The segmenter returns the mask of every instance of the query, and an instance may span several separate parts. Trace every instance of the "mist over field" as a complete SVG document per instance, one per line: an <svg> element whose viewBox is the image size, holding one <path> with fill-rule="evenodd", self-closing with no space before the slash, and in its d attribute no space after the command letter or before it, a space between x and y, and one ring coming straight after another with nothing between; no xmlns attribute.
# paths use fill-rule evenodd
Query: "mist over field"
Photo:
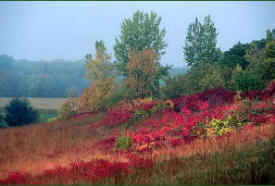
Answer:
<svg viewBox="0 0 275 186"><path fill-rule="evenodd" d="M109 184L124 185L243 184L275 184L274 170L275 78L275 2L216 2L167 2L148 1L118 2L28 2L0 2L0 185L57 185L89 184L104 185Z"/></svg>

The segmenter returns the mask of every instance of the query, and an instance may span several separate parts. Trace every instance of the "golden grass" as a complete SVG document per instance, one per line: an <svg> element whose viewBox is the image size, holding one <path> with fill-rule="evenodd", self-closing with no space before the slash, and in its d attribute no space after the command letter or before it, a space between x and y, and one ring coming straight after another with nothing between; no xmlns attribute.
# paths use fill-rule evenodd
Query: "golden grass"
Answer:
<svg viewBox="0 0 275 186"><path fill-rule="evenodd" d="M248 149L252 146L258 143L262 143L263 141L275 138L275 123L267 123L260 126L249 129L238 130L234 132L229 136L221 139L217 138L213 138L202 140L203 139L196 140L188 144L175 148L167 147L169 148L157 150L153 152L153 157L159 160L169 159L173 158L188 157L195 155L212 154L216 152L221 152L225 154L237 151L243 149Z"/></svg>
<svg viewBox="0 0 275 186"><path fill-rule="evenodd" d="M66 99L67 98L28 98L33 106L34 107L38 109L42 109L55 110L59 108ZM9 97L1 97L0 100L0 107L2 107L9 103L9 101L13 98Z"/></svg>
<svg viewBox="0 0 275 186"><path fill-rule="evenodd" d="M88 118L68 120L45 124L34 124L27 126L4 129L0 129L0 177L4 177L9 171L19 171L28 172L32 174L36 174L46 169L52 168L58 165L65 166L74 161L79 160L88 161L95 158L103 158L101 153L92 151L91 145L97 140L101 138L106 130L98 130L93 132L88 129L89 125L101 118L104 115L101 114ZM109 158L106 154L104 158Z"/></svg>

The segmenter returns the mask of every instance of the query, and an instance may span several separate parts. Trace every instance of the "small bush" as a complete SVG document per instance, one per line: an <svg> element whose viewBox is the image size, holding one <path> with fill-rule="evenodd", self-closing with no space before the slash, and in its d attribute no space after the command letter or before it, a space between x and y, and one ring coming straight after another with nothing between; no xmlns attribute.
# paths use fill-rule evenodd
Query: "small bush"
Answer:
<svg viewBox="0 0 275 186"><path fill-rule="evenodd" d="M233 120L231 116L227 116L225 120L214 119L210 122L210 126L212 127L208 128L207 129L207 136L212 136L214 135L221 136L227 133L232 131L233 130L232 126L233 128Z"/></svg>
<svg viewBox="0 0 275 186"><path fill-rule="evenodd" d="M20 126L36 122L38 120L39 114L37 110L32 107L29 100L25 98L13 98L8 105L5 106L6 117L6 121L9 126Z"/></svg>
<svg viewBox="0 0 275 186"><path fill-rule="evenodd" d="M125 136L121 136L117 138L116 141L116 149L124 150L129 148L129 146L130 148L132 144L132 140L131 137Z"/></svg>
<svg viewBox="0 0 275 186"><path fill-rule="evenodd" d="M76 111L75 105L68 100L64 103L63 103L61 107L58 111L58 113L57 118L60 119L66 119L72 117L77 114L77 109Z"/></svg>

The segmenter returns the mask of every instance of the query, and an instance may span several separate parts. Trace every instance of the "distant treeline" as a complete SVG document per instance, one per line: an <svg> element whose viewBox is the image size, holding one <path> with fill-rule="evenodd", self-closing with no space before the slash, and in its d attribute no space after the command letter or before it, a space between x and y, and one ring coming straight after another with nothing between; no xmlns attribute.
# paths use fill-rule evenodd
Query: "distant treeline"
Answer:
<svg viewBox="0 0 275 186"><path fill-rule="evenodd" d="M67 97L67 89L73 89L79 95L82 91L82 90L90 85L91 80L88 80L84 77L86 70L84 66L84 60L72 61L57 60L53 61L39 61L17 60L7 55L0 55L0 97ZM170 76L174 76L180 74L186 71L186 68L174 68L169 71ZM122 79L118 76L115 80L119 81Z"/></svg>
<svg viewBox="0 0 275 186"><path fill-rule="evenodd" d="M82 89L88 86L90 81L84 78L85 70L83 62L80 60L75 62L59 60L53 61L38 61L16 60L9 56L5 55L0 55L0 97L62 97L66 97L67 95L66 91L72 87L78 94L82 91Z"/></svg>

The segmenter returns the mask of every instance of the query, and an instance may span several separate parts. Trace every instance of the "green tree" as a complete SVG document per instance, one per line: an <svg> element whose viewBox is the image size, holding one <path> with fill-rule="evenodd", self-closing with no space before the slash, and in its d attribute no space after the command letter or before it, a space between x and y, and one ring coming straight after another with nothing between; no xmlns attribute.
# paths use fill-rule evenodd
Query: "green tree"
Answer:
<svg viewBox="0 0 275 186"><path fill-rule="evenodd" d="M185 45L183 48L184 53L186 62L187 62L188 66L198 65L200 61L201 62L215 63L219 61L221 55L221 51L217 48L216 49L217 40L217 36L218 34L214 25L213 21L212 21L210 16L209 15L204 18L204 20L203 24L198 21L198 18L195 19L195 22L189 25L187 30L187 34L186 38Z"/></svg>
<svg viewBox="0 0 275 186"><path fill-rule="evenodd" d="M39 114L37 110L32 107L29 100L25 98L13 98L9 103L9 104L5 106L6 117L6 121L9 126L20 126L36 122L38 119Z"/></svg>
<svg viewBox="0 0 275 186"><path fill-rule="evenodd" d="M243 44L239 42L236 44L231 48L227 51L226 50L223 54L222 64L227 66L230 67L234 68L239 64L243 69L247 68L247 67L249 63L245 58L246 49L247 50L248 50L250 46L249 44Z"/></svg>
<svg viewBox="0 0 275 186"><path fill-rule="evenodd" d="M266 41L269 42L275 39L275 29L272 29L272 32L269 28L266 32Z"/></svg>
<svg viewBox="0 0 275 186"><path fill-rule="evenodd" d="M136 11L131 19L125 19L121 26L121 34L118 39L117 37L115 42L114 49L116 60L115 62L118 68L118 72L127 78L129 74L128 72L127 65L129 61L129 57L130 51L134 51L138 52L143 50L154 49L160 58L165 52L165 48L168 46L164 40L165 33L165 29L160 28L161 19L156 13L152 12L150 14L144 13L140 11ZM155 63L160 69L158 76L157 74L157 79L159 79L163 76L166 75L169 68L160 66L159 60Z"/></svg>
<svg viewBox="0 0 275 186"><path fill-rule="evenodd" d="M187 89L189 89L190 93L205 91L207 89L217 87L224 87L225 85L225 79L224 75L223 70L220 66L214 64L201 62L196 66L194 66L190 69L186 75L186 79Z"/></svg>
<svg viewBox="0 0 275 186"><path fill-rule="evenodd" d="M264 52L264 66L263 64L264 72L263 77L264 81L268 82L275 78L275 46L275 40L273 40L266 44Z"/></svg>
<svg viewBox="0 0 275 186"><path fill-rule="evenodd" d="M241 71L232 76L234 84L234 88L237 90L241 90L247 92L251 90L258 90L263 88L264 86L262 82L262 78L260 74L253 74L248 71L248 70L245 70Z"/></svg>

